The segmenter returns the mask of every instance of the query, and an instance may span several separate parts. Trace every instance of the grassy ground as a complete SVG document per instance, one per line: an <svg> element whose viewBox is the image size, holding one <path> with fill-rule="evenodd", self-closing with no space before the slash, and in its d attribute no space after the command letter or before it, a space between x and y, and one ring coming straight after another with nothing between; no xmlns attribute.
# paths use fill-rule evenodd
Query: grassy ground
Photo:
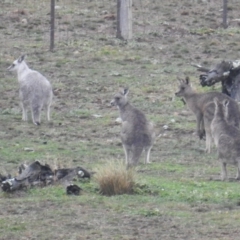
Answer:
<svg viewBox="0 0 240 240"><path fill-rule="evenodd" d="M229 2L229 28L224 31L221 27L221 3L188 0L134 1L134 39L127 44L115 38L116 22L106 17L115 13L116 3L108 0L96 1L60 1L55 3L60 7L56 10L56 48L53 53L49 52L48 28L49 20L49 1L27 1L6 1L1 2L0 17L0 40L2 48L0 55L0 91L1 95L0 108L0 172L15 175L20 162L30 163L36 160L56 166L83 167L90 171L95 171L106 162L124 159L124 154L119 137L120 127L115 121L119 114L116 108L111 108L109 103L113 94L122 86L129 86L129 101L142 110L155 125L158 138L153 148L151 158L152 164L146 165L140 164L137 169L138 188L136 194L108 197L100 196L97 184L93 180L78 182L84 192L78 197L65 196L65 187L61 185L41 189L37 188L11 194L0 193L0 239L171 239L227 239L237 239L240 233L239 182L217 182L220 177L220 166L217 161L215 149L211 154L204 154L205 143L194 136L195 118L174 95L177 89L177 76L183 77L189 75L195 88L199 91L209 91L200 87L196 70L190 66L191 62L212 65L224 59L239 60L239 25L233 19L239 18L240 2L236 1ZM52 110L52 121L47 124L44 112L41 127L36 127L30 122L22 122L18 99L18 88L16 76L4 70L22 53L26 53L29 66L43 73L52 83L55 94ZM229 176L235 176L236 169L229 166ZM220 87L216 85L215 90L220 92ZM163 125L168 125L168 129L164 130ZM27 151L28 147L34 151Z"/></svg>

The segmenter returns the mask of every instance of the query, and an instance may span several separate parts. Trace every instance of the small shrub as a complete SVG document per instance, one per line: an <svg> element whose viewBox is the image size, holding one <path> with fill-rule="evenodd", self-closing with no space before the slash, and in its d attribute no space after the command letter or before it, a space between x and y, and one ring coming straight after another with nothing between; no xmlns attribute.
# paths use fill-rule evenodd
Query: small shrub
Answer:
<svg viewBox="0 0 240 240"><path fill-rule="evenodd" d="M108 196L124 194L129 194L133 193L133 191L135 184L135 170L133 169L127 169L125 164L121 162L117 161L108 161L106 165L100 167L95 175L95 179L99 185L100 193Z"/></svg>

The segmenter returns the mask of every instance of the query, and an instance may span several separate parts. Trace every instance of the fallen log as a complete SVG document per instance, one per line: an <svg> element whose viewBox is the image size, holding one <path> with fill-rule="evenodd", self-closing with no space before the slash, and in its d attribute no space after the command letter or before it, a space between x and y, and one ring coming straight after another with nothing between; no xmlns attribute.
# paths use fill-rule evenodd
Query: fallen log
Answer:
<svg viewBox="0 0 240 240"><path fill-rule="evenodd" d="M73 185L71 182L74 178L90 178L90 173L82 167L70 168L56 169L58 170L53 171L48 164L42 165L38 160L28 166L23 164L19 168L19 175L15 177L8 176L4 176L0 175L1 187L4 192L11 192L34 186L39 186L43 187L51 184L60 183L65 185L69 189L67 194L71 194L78 195L77 192L80 192L81 188L77 189L78 185L74 185L75 187L68 187Z"/></svg>

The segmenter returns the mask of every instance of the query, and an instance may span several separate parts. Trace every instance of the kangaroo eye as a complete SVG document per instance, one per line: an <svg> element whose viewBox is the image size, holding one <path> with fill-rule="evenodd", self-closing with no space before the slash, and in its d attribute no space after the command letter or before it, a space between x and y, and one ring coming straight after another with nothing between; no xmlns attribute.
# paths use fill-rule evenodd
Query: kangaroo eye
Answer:
<svg viewBox="0 0 240 240"><path fill-rule="evenodd" d="M184 90L185 88L186 87L181 87L181 90Z"/></svg>
<svg viewBox="0 0 240 240"><path fill-rule="evenodd" d="M118 97L116 97L115 100L118 101L121 99Z"/></svg>

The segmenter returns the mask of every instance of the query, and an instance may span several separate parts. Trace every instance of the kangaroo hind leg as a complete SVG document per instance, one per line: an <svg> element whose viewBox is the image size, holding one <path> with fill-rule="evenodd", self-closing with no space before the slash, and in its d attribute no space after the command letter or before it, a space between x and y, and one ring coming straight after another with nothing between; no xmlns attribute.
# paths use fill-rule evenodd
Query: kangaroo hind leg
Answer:
<svg viewBox="0 0 240 240"><path fill-rule="evenodd" d="M41 110L41 106L37 105L33 106L32 107L32 120L35 125L40 125L40 120Z"/></svg>
<svg viewBox="0 0 240 240"><path fill-rule="evenodd" d="M153 146L150 146L145 148L146 156L144 163L146 164L151 163L150 160L150 154L152 147Z"/></svg>

